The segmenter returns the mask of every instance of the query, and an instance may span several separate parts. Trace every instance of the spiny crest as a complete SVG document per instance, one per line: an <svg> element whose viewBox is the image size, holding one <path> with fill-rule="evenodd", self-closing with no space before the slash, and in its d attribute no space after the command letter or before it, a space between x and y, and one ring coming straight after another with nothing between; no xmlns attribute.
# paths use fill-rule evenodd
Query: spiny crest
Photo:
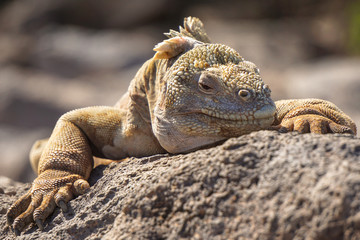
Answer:
<svg viewBox="0 0 360 240"><path fill-rule="evenodd" d="M186 17L188 18L184 18L184 24L183 22L184 27L180 26L179 28L179 32L171 29L169 33L165 33L166 36L170 38L179 37L189 37L195 39L204 43L209 43L211 42L206 32L203 24L200 19L199 19L195 17Z"/></svg>
<svg viewBox="0 0 360 240"><path fill-rule="evenodd" d="M202 45L203 43L192 38L186 37L173 37L175 38L168 39L156 45L153 50L157 52L154 56L154 59L169 59L177 56L190 50L199 45Z"/></svg>
<svg viewBox="0 0 360 240"><path fill-rule="evenodd" d="M153 50L157 52L154 56L154 59L169 59L175 57L188 51L196 46L206 43L210 43L210 40L206 33L202 22L198 18L192 17L188 17L184 19L184 27L178 27L180 28L179 32L171 29L169 33L165 33L170 39L164 41L156 45Z"/></svg>
<svg viewBox="0 0 360 240"><path fill-rule="evenodd" d="M184 51L184 46L186 43L186 39L182 37L175 37L164 41L157 44L153 49L157 53L154 55L154 59L168 59L176 56L182 52Z"/></svg>

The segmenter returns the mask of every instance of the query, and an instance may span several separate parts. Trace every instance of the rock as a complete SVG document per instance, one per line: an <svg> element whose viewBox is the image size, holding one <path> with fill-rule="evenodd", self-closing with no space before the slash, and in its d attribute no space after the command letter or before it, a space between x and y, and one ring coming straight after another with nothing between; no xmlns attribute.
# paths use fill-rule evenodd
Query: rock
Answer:
<svg viewBox="0 0 360 240"><path fill-rule="evenodd" d="M274 132L262 131L231 139L216 147L181 155L159 155L137 159L132 157L129 161L99 167L93 171L89 181L92 186L89 192L71 201L69 213L62 213L58 208L49 219L43 232L32 226L17 239L178 239L182 238L201 239L360 239L360 143L359 138L347 135L281 134ZM14 235L5 223L4 208L8 209L9 205L29 188L29 184L23 184L18 188L2 186L4 193L0 193L1 213L0 230L5 239L13 239ZM15 189L16 194L5 194Z"/></svg>
<svg viewBox="0 0 360 240"><path fill-rule="evenodd" d="M112 72L123 71L134 66L139 67L148 59L152 57L154 53L152 49L156 43L155 39L144 33L117 31L97 31L73 27L62 27L54 28L54 27L42 31L33 47L29 52L29 64L33 68L65 78L73 78L96 72Z"/></svg>
<svg viewBox="0 0 360 240"><path fill-rule="evenodd" d="M321 98L333 102L353 119L358 127L360 126L360 112L357 110L360 109L360 98L359 94L360 86L360 58L336 58L323 58L322 60L309 63L298 64L288 68L285 73L287 80L284 84L287 95L287 97L296 98Z"/></svg>
<svg viewBox="0 0 360 240"><path fill-rule="evenodd" d="M30 32L36 30L45 26L49 23L53 24L74 25L95 29L114 28L130 28L159 19L168 19L172 17L178 17L186 6L180 2L173 2L170 5L170 0L153 0L150 5L146 0L125 1L127 0L105 0L100 2L95 0L79 1L60 0L53 2L49 2L45 0L16 0L3 5L1 10L0 21L0 29L22 31Z"/></svg>

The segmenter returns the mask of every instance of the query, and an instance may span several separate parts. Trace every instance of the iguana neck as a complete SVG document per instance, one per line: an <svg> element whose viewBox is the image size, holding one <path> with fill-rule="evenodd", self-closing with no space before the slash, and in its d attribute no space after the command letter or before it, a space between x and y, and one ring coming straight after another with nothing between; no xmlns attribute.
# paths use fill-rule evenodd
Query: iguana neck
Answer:
<svg viewBox="0 0 360 240"><path fill-rule="evenodd" d="M129 91L130 100L132 104L134 104L139 113L146 122L151 123L154 116L153 114L156 103L162 95L165 90L166 86L166 79L164 78L167 71L172 65L175 61L172 59L164 59L158 60L150 59L144 63L130 84Z"/></svg>

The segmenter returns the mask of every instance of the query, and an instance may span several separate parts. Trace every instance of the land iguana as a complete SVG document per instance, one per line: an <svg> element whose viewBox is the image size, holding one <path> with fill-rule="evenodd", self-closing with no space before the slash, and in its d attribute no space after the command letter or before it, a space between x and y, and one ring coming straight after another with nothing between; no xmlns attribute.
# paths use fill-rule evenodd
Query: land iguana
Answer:
<svg viewBox="0 0 360 240"><path fill-rule="evenodd" d="M90 186L87 180L94 166L94 157L113 159L123 159L130 156L140 157L169 152L173 154L189 152L227 139L260 130L296 131L302 133L345 133L356 134L356 127L353 121L332 103L318 99L284 100L274 102L270 96L270 90L260 77L259 70L254 63L247 61L234 50L226 45L211 43L200 20L192 16L184 19L184 26L178 31L171 30L166 34L169 38L155 46L156 54L142 66L130 84L128 91L113 107L100 106L77 109L64 114L58 121L49 139L36 142L30 154L32 165L38 175L29 191L12 205L7 213L7 220L17 235L33 221L42 230L45 219L54 211L56 206L61 207L63 211L67 211L67 202L77 195L85 193Z"/></svg>

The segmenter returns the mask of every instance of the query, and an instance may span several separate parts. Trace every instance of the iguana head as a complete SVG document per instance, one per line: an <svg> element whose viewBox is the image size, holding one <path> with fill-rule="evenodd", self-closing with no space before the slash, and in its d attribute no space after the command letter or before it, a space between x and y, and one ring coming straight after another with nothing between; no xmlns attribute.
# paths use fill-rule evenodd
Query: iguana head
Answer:
<svg viewBox="0 0 360 240"><path fill-rule="evenodd" d="M177 57L174 63L168 70L164 78L164 84L162 92L154 110L153 130L161 145L168 151L173 153L184 152L228 138L243 135L254 131L268 128L273 123L276 107L270 96L270 89L261 79L258 68L253 63L246 61L233 49L225 45L200 43L195 40L185 39L180 37L180 39L172 39L172 45L176 42L181 42L187 46L157 46L158 54L162 54L161 49L171 50L165 56L177 55L171 52L182 50L183 54Z"/></svg>

